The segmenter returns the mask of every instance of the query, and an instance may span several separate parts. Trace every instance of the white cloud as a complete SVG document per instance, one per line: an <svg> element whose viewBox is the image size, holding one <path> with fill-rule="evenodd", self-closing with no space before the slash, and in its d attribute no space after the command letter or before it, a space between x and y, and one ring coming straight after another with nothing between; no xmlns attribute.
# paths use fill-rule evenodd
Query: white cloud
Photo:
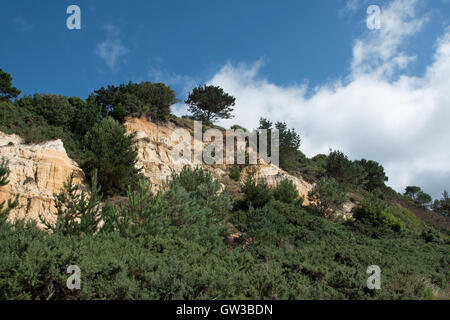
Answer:
<svg viewBox="0 0 450 320"><path fill-rule="evenodd" d="M396 0L383 9L384 29L376 34L366 33L354 43L354 55L350 74L345 81L334 81L309 90L306 85L280 86L258 76L263 63L259 61L252 65L233 65L228 63L208 82L222 87L236 98L235 115L237 120L225 120L220 124L228 126L237 122L249 128L256 128L260 116L287 122L289 126L294 127L302 136L302 149L309 157L319 153L327 153L330 147L344 151L353 159L366 158L382 162L390 178L389 184L399 191L409 184L418 185L435 196L439 195L444 188L449 188L450 176L450 125L450 29L437 41L434 60L423 77L410 77L397 72L415 60L400 49L408 38L417 33L427 20L423 18L417 18L415 12L416 0Z"/></svg>
<svg viewBox="0 0 450 320"><path fill-rule="evenodd" d="M107 65L111 70L114 70L122 57L123 57L129 52L119 37L120 33L119 29L112 25L107 25L103 27L107 32L107 36L105 40L98 44L96 49L96 53Z"/></svg>
<svg viewBox="0 0 450 320"><path fill-rule="evenodd" d="M405 67L416 58L412 57L401 51L401 47L409 37L417 33L428 20L428 16L422 17L416 17L415 11L417 4L417 0L397 0L392 2L387 6L381 8L381 30L367 30L363 37L357 40L354 45L353 52L353 61L351 66L353 74L366 73L375 73L381 76L392 76L394 72Z"/></svg>
<svg viewBox="0 0 450 320"><path fill-rule="evenodd" d="M172 86L180 87L180 91L183 96L188 94L198 83L193 77L185 75L178 74L170 71L161 66L153 66L149 68L148 74L148 78L153 82L160 82Z"/></svg>

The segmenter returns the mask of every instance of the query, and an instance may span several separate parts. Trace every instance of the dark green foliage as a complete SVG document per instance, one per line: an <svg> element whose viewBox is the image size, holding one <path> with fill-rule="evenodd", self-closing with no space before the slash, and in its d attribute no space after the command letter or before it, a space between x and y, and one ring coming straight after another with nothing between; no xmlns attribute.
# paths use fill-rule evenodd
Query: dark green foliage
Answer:
<svg viewBox="0 0 450 320"><path fill-rule="evenodd" d="M440 234L438 231L431 227L427 227L422 233L421 236L424 241L428 243L433 242L438 244L442 242L442 239Z"/></svg>
<svg viewBox="0 0 450 320"><path fill-rule="evenodd" d="M354 161L350 161L346 155L339 151L332 151L327 158L326 171L328 175L334 178L343 185L352 189L364 189L368 191L374 191L378 189L385 188L385 183L388 179L385 174L384 169L381 165L374 161L365 159Z"/></svg>
<svg viewBox="0 0 450 320"><path fill-rule="evenodd" d="M432 198L430 195L422 191L417 194L416 203L421 206L426 208L431 204Z"/></svg>
<svg viewBox="0 0 450 320"><path fill-rule="evenodd" d="M444 190L443 194L441 199L436 199L433 205L433 210L436 211L436 212L446 216L450 216L450 198L448 192Z"/></svg>
<svg viewBox="0 0 450 320"><path fill-rule="evenodd" d="M391 228L395 231L401 231L406 229L402 221L393 214L394 209L388 210L388 207L386 203L378 198L376 195L372 194L363 200L360 207L355 210L353 217L357 220L362 222L371 224L375 226L386 226Z"/></svg>
<svg viewBox="0 0 450 320"><path fill-rule="evenodd" d="M169 182L168 181L169 187L173 187L175 184L180 185L188 192L192 192L198 189L199 186L211 183L214 180L210 172L200 167L196 167L192 169L187 166L184 166L181 171L181 172L177 174L173 174Z"/></svg>
<svg viewBox="0 0 450 320"><path fill-rule="evenodd" d="M252 173L249 173L245 181L241 186L240 192L243 193L243 198L239 200L235 203L235 210L247 210L251 207L256 208L261 208L265 206L269 202L273 199L273 190L269 187L265 181L257 181Z"/></svg>
<svg viewBox="0 0 450 320"><path fill-rule="evenodd" d="M306 157L304 153L299 150L298 149L297 154L298 163L295 169L290 171L294 174L298 173L306 179L312 181L319 179L326 174L326 167L327 155L318 155L310 159Z"/></svg>
<svg viewBox="0 0 450 320"><path fill-rule="evenodd" d="M391 205L384 210L387 214L399 219L405 227L405 228L416 232L416 233L420 232L423 228L423 224L420 219L417 218L416 215L409 210L400 206L396 205Z"/></svg>
<svg viewBox="0 0 450 320"><path fill-rule="evenodd" d="M351 162L345 154L339 151L332 151L328 156L326 169L329 176L334 178L340 182L346 182L352 178L350 174L349 169L351 165Z"/></svg>
<svg viewBox="0 0 450 320"><path fill-rule="evenodd" d="M101 106L97 104L93 95L92 95L85 101L76 97L69 98L69 102L72 106L75 114L72 118L70 122L70 130L78 137L83 138L86 133L96 124L100 121Z"/></svg>
<svg viewBox="0 0 450 320"><path fill-rule="evenodd" d="M25 104L20 106L17 100L15 105L8 101L0 102L0 131L10 134L15 134L19 135L23 138L25 143L39 143L51 140L61 139L70 157L79 163L83 160L84 157L82 147L82 138L70 131L72 129L65 127L61 127L49 124L45 118L41 115L36 114L32 111L33 107Z"/></svg>
<svg viewBox="0 0 450 320"><path fill-rule="evenodd" d="M95 100L102 108L102 113L104 117L109 115L122 123L127 115L132 115L142 116L140 115L150 116L152 119L166 121L171 113L170 106L178 102L175 95L174 91L167 86L161 83L142 82L138 84L130 82L127 84L122 84L117 87L109 85L105 88L103 87L95 91Z"/></svg>
<svg viewBox="0 0 450 320"><path fill-rule="evenodd" d="M101 212L104 224L100 232L93 235L85 233L68 237L58 233L51 234L38 230L34 224L19 221L12 225L4 224L0 226L0 299L423 299L435 296L429 290L431 285L439 287L444 293L448 291L449 268L448 244L436 241L436 237L407 235L400 237L388 229L380 233L380 228L367 224L334 222L310 213L299 206L274 200L268 201L263 207L233 212L230 221L242 234L230 239L226 217L230 209L230 201L226 193L217 193L221 185L204 172L184 169L182 174L173 176L173 181L162 191L156 192L142 179L136 188L129 190L127 199L117 207L109 201ZM367 267L374 264L379 265L382 271L382 290L371 291L366 289ZM81 268L81 290L70 290L66 288L67 267L75 264Z"/></svg>
<svg viewBox="0 0 450 320"><path fill-rule="evenodd" d="M268 155L271 156L271 135L273 129L277 129L279 133L279 164L281 168L287 171L292 172L299 168L299 160L301 156L298 149L299 149L301 140L299 134L293 129L288 129L285 122L276 122L274 128L272 122L265 118L260 118L260 123L259 130L267 130L267 141Z"/></svg>
<svg viewBox="0 0 450 320"><path fill-rule="evenodd" d="M240 180L241 175L240 172L239 168L235 167L232 167L230 170L229 177L233 180L239 182Z"/></svg>
<svg viewBox="0 0 450 320"><path fill-rule="evenodd" d="M173 174L171 179L162 191L154 192L150 184L141 178L135 189L128 188L127 201L116 208L108 202L102 211L102 220L104 221L103 232L117 231L123 236L173 236L184 237L189 240L193 240L218 243L220 236L226 232L225 217L226 213L231 210L231 201L226 193L219 193L220 183L212 177L210 173L200 168L193 170L186 167L178 174Z"/></svg>
<svg viewBox="0 0 450 320"><path fill-rule="evenodd" d="M4 209L5 203L5 201L0 202L0 226L4 224L11 210L18 206L18 200L17 196L14 200L8 199L8 201L5 208ZM8 166L8 162L3 160L0 163L0 187L7 185L9 183L8 179L10 171L9 172Z"/></svg>
<svg viewBox="0 0 450 320"><path fill-rule="evenodd" d="M414 200L416 199L417 195L421 190L421 188L417 186L407 186L405 189L405 191L404 195Z"/></svg>
<svg viewBox="0 0 450 320"><path fill-rule="evenodd" d="M47 94L35 94L32 96L27 95L15 102L16 106L23 109L24 108L28 109L32 113L43 117L49 125L70 129L71 120L76 117L76 108L69 102L69 98L61 95Z"/></svg>
<svg viewBox="0 0 450 320"><path fill-rule="evenodd" d="M74 183L72 174L64 184L63 188L59 194L55 195L54 205L57 211L56 216L56 222L49 221L43 216L39 216L41 223L43 223L46 229L58 234L74 236L72 235L88 234L92 235L97 232L98 225L100 221L100 202L102 197L100 193L100 189L97 185L97 174L95 171L92 176L91 189L89 193L85 191L81 185Z"/></svg>
<svg viewBox="0 0 450 320"><path fill-rule="evenodd" d="M295 185L291 180L285 179L284 178L277 186L273 191L275 199L281 202L289 204L292 204L299 200L298 193L298 191Z"/></svg>
<svg viewBox="0 0 450 320"><path fill-rule="evenodd" d="M102 192L106 195L119 194L126 191L127 185L132 185L137 179L138 171L135 167L137 155L134 145L134 135L127 135L125 130L120 123L110 117L102 119L101 123L95 125L85 136L84 145L86 149L86 160L83 166L83 170L89 177L95 169L98 173L98 182L102 189Z"/></svg>
<svg viewBox="0 0 450 320"><path fill-rule="evenodd" d="M413 200L416 204L425 208L429 206L430 205L432 201L432 197L428 194L422 191L420 187L414 186L410 186L406 187L404 195Z"/></svg>
<svg viewBox="0 0 450 320"><path fill-rule="evenodd" d="M377 189L385 188L385 182L389 180L385 173L384 168L380 164L375 161L371 160L368 161L365 159L357 161L354 163L363 167L367 175L367 184L365 184L365 189L369 191L373 191Z"/></svg>
<svg viewBox="0 0 450 320"><path fill-rule="evenodd" d="M8 100L12 98L17 98L17 97L21 92L21 91L14 87L12 87L12 79L11 75L5 72L1 69L0 70L0 101Z"/></svg>
<svg viewBox="0 0 450 320"><path fill-rule="evenodd" d="M209 86L205 85L203 86L199 86L193 89L185 102L189 106L188 110L192 113L194 118L198 120L204 121L208 124L212 124L216 119L231 119L232 117L231 113L234 109L230 108L235 105L235 98L223 91L223 89L217 86Z"/></svg>
<svg viewBox="0 0 450 320"><path fill-rule="evenodd" d="M340 187L336 180L333 178L324 177L319 180L314 188L309 192L308 196L313 206L317 212L323 216L328 216L332 212L337 211L342 209L343 204L346 200L346 196L344 191Z"/></svg>

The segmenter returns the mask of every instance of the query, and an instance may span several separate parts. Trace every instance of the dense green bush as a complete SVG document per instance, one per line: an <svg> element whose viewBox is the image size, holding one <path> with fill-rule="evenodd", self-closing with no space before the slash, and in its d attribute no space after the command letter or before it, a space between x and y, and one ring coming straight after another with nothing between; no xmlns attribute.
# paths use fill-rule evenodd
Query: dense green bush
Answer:
<svg viewBox="0 0 450 320"><path fill-rule="evenodd" d="M295 185L291 180L285 179L284 178L277 186L274 190L274 196L276 200L289 204L291 204L297 201L299 197L299 194L297 189Z"/></svg>
<svg viewBox="0 0 450 320"><path fill-rule="evenodd" d="M90 179L93 172L97 170L98 176L98 182L101 187L104 194L109 195L119 194L126 191L127 185L132 185L137 181L138 171L135 167L137 160L137 152L134 145L134 134L128 135L122 125L111 117L106 117L100 123L95 125L86 135L84 140L84 144L86 151L86 159L83 165L83 170Z"/></svg>
<svg viewBox="0 0 450 320"><path fill-rule="evenodd" d="M230 178L235 181L239 182L241 177L240 171L239 168L235 167L233 167L230 169L229 176Z"/></svg>
<svg viewBox="0 0 450 320"><path fill-rule="evenodd" d="M405 226L401 219L395 216L394 213L398 214L399 210L394 207L390 209L388 208L386 203L373 194L363 200L360 207L356 208L353 217L357 220L365 223L369 223L375 226L387 226L391 228L396 231L400 231L405 230ZM403 213L400 214L404 215Z"/></svg>
<svg viewBox="0 0 450 320"><path fill-rule="evenodd" d="M262 207L233 212L227 221L230 204L227 194L218 192L220 185L205 172L185 169L182 174L174 175L173 180L163 191L154 191L148 182L141 180L137 187L129 190L128 197L117 207L110 202L102 210L103 228L95 234L77 232L69 236L58 233L46 233L36 228L35 224L18 221L14 225L0 224L0 299L421 299L435 297L430 291L431 285L439 287L444 293L448 291L449 269L448 244L410 235L396 237L394 233L383 233L375 237L367 236L378 232L378 227L367 224L360 230L358 225L334 222L310 213L301 207L272 199ZM371 291L366 288L367 266L377 264L382 269L382 290ZM75 264L81 268L81 289L72 291L66 287L67 267ZM240 232L240 236L231 238L227 225L230 221Z"/></svg>
<svg viewBox="0 0 450 320"><path fill-rule="evenodd" d="M393 217L398 218L407 229L412 230L416 232L420 232L423 228L423 224L420 219L409 210L400 206L396 205L391 205L384 210L388 215L392 215Z"/></svg>
<svg viewBox="0 0 450 320"><path fill-rule="evenodd" d="M428 243L430 242L441 243L442 239L442 238L439 232L433 228L431 227L426 227L421 234L422 239L423 239Z"/></svg>
<svg viewBox="0 0 450 320"><path fill-rule="evenodd" d="M346 201L346 197L345 193L334 178L323 177L319 180L314 188L309 192L308 196L313 206L318 213L324 216L328 216L331 212L341 210L344 202Z"/></svg>
<svg viewBox="0 0 450 320"><path fill-rule="evenodd" d="M220 183L212 177L210 173L201 169L190 170L186 167L178 174L174 174L171 180L163 191L153 191L150 183L141 179L135 190L129 187L126 202L115 208L110 202L102 209L102 219L104 223L101 231L106 232L116 231L125 236L175 236L205 243L216 243L221 242L221 235L225 234L227 230L225 219L226 214L231 210L231 201L226 193L219 193Z"/></svg>
<svg viewBox="0 0 450 320"><path fill-rule="evenodd" d="M273 191L268 185L265 181L257 181L251 172L241 186L240 191L243 195L243 198L235 202L235 209L246 210L251 207L256 208L261 208L265 206L269 202L273 199Z"/></svg>

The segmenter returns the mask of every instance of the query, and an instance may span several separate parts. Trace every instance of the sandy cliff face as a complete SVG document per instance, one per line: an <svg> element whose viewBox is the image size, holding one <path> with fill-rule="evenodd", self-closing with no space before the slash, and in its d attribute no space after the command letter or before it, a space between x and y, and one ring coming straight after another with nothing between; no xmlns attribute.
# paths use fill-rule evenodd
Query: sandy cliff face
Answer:
<svg viewBox="0 0 450 320"><path fill-rule="evenodd" d="M7 135L0 132L0 159L8 160L10 169L9 184L0 188L0 202L19 195L19 207L11 211L10 219L21 218L39 220L40 213L50 220L54 219L54 194L59 192L70 173L74 173L75 181L80 183L83 179L83 172L75 162L69 158L60 140L46 142L42 144L30 145L23 144L22 139L15 135ZM172 133L180 127L171 122L161 125L151 122L144 118L130 118L124 125L128 133L135 133L138 152L138 166L142 168L142 172L157 188L173 173L179 172L186 165L194 167L193 161L182 158L178 160L172 158L172 151L179 141L172 141ZM241 173L241 180L245 179L248 169L255 170L255 178L264 179L270 186L275 186L284 179L289 179L296 185L299 195L305 198L305 205L309 204L307 195L314 185L307 182L300 177L294 177L274 165L262 163L258 165L245 167ZM211 165L201 164L202 167L210 171L217 178L223 182L228 177L230 165ZM194 143L192 128L185 128L192 133L191 143Z"/></svg>
<svg viewBox="0 0 450 320"><path fill-rule="evenodd" d="M0 202L12 198L17 194L19 197L19 206L11 212L9 219L21 218L32 219L39 221L39 212L48 218L55 210L53 206L53 194L59 192L67 178L73 172L76 181L81 181L83 177L83 173L76 163L68 157L61 140L51 141L42 144L30 145L23 144L22 139L15 135L7 135L0 132L0 158L9 161L9 168L11 172L8 179L9 184L0 188Z"/></svg>
<svg viewBox="0 0 450 320"><path fill-rule="evenodd" d="M196 166L192 162L182 158L176 161L172 157L172 153L178 141L173 141L172 136L175 130L179 128L174 123L170 122L168 124L160 125L151 122L144 118L131 118L126 121L124 125L128 133L134 132L136 136L138 152L138 166L142 168L143 174L150 179L153 184L160 186L162 182L174 172L179 172L186 165L192 167ZM255 170L255 177L258 179L263 179L267 181L269 185L276 186L281 180L286 179L293 181L296 186L300 196L304 196L306 206L308 203L307 196L308 192L312 189L313 185L300 178L290 175L281 169L273 165L265 164L260 164L256 166L252 166ZM201 164L202 167L212 172L219 180L228 174L230 166L224 165L211 165ZM194 142L192 129L185 128L191 133L191 147ZM245 179L245 169L241 178Z"/></svg>

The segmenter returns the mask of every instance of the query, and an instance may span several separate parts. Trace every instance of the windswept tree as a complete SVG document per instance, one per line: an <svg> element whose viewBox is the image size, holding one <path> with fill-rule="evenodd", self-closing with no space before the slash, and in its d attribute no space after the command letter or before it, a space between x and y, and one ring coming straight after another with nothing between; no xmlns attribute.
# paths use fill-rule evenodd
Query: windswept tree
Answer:
<svg viewBox="0 0 450 320"><path fill-rule="evenodd" d="M421 190L421 188L417 186L407 186L405 189L405 191L404 195L414 200L416 199L417 195Z"/></svg>
<svg viewBox="0 0 450 320"><path fill-rule="evenodd" d="M17 98L17 97L21 92L21 91L14 87L12 87L12 79L11 75L5 72L1 69L0 70L0 101L9 100L12 98Z"/></svg>
<svg viewBox="0 0 450 320"><path fill-rule="evenodd" d="M234 110L231 107L235 105L235 98L227 93L221 88L218 86L209 86L205 85L203 86L199 86L193 89L185 103L189 106L188 110L192 113L195 119L207 122L208 124L212 124L216 119L230 119L233 117L230 113Z"/></svg>
<svg viewBox="0 0 450 320"><path fill-rule="evenodd" d="M432 197L428 194L422 191L420 187L416 186L407 186L404 195L406 196L413 200L416 204L423 207L427 207L431 204L432 200Z"/></svg>

